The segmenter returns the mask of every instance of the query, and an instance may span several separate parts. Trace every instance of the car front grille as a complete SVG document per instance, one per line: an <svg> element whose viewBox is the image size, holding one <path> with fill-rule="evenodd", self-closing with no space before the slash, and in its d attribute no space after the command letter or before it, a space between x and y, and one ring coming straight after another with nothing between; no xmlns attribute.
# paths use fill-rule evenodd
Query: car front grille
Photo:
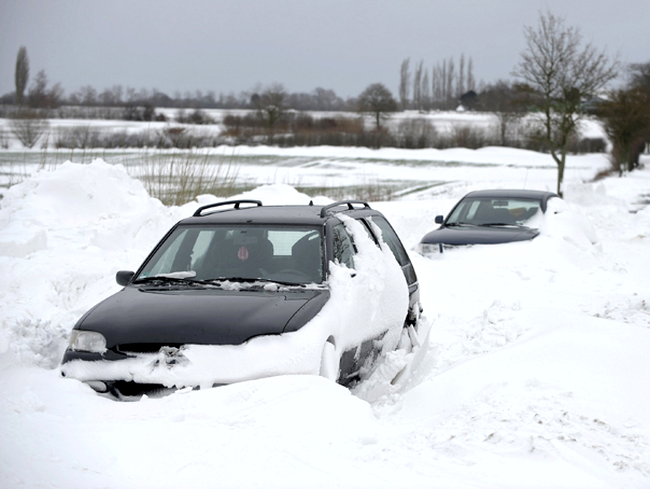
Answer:
<svg viewBox="0 0 650 489"><path fill-rule="evenodd" d="M163 348L173 348L178 349L183 345L179 344L171 344L149 343L132 343L128 344L120 344L115 346L115 350L120 353L130 354L139 353L155 353L159 351Z"/></svg>
<svg viewBox="0 0 650 489"><path fill-rule="evenodd" d="M173 388L168 388L160 384L143 384L125 381L117 381L109 384L107 395L110 395L114 400L131 401L137 401L144 395L151 397L163 397L177 391Z"/></svg>

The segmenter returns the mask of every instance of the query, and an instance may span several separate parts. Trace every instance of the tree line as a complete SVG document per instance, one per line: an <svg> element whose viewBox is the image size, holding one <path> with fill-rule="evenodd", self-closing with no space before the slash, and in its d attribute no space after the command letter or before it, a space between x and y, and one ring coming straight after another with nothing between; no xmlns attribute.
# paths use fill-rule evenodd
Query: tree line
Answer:
<svg viewBox="0 0 650 489"><path fill-rule="evenodd" d="M158 107L188 109L249 109L255 107L255 100L263 91L276 87L264 87L259 84L251 89L239 93L217 94L213 91L176 92L171 96L155 88L151 89L143 88L139 89L117 85L99 91L90 85L83 86L66 96L60 84L51 85L44 70L39 71L29 87L30 65L26 48L21 46L17 54L15 73L15 91L0 96L0 104L36 109L54 109L63 106L100 107ZM356 110L356 98L352 97L345 99L337 95L333 90L319 87L308 93L286 93L286 104L295 110L330 111L345 111Z"/></svg>
<svg viewBox="0 0 650 489"><path fill-rule="evenodd" d="M413 109L422 112L427 112L431 110L453 110L458 107L461 96L467 91L473 91L477 87L473 71L473 62L471 56L466 63L464 54L461 54L458 65L458 72L453 58L446 59L431 68L430 72L424 65L424 60L420 60L411 72L410 58L405 59L400 66L400 79L398 93L401 110Z"/></svg>
<svg viewBox="0 0 650 489"><path fill-rule="evenodd" d="M369 141L374 148L397 139L389 135L384 123L391 113L400 110L409 110L424 114L432 110L450 110L457 109L492 112L497 115L501 144L507 145L509 130L525 116L532 127L527 137L540 145L539 149L550 153L558 168L557 192L562 195L567 153L574 147L581 120L588 116L599 117L612 144L612 168L620 174L638 167L640 154L650 141L650 63L638 63L625 67L628 82L620 88L606 91L606 86L623 71L620 62L607 56L605 51L582 41L580 30L549 12L540 12L537 25L524 27L526 47L512 73L516 81L500 80L477 88L472 59L461 55L457 64L451 57L427 69L422 59L411 67L410 57L400 65L398 99L381 83L371 83L359 96L342 100L334 91L320 88L308 93L288 93L282 85L259 86L239 95L216 96L214 92L176 93L173 98L157 90L139 90L115 86L100 93L88 85L64 98L60 84L51 85L44 71L39 71L28 90L29 61L25 47L20 48L16 59L15 92L0 97L0 103L18 105L18 118L31 119L27 109L51 109L61 105L121 107L123 117L138 120L152 120L157 117L154 107L174 107L191 110L190 114L180 109L177 121L199 124L212 121L200 111L207 108L252 109L251 115L231 115L224 122L231 134L248 134L252 142L264 136L267 143L288 141L287 133L325 131L331 134L349 131L365 131L365 127L330 118L316 123L306 117L297 117L295 111L357 111L370 115L373 122L373 137L338 138L348 142ZM411 134L400 141L417 141L415 147L425 147L433 138L426 122L410 124ZM303 140L323 140L309 136Z"/></svg>

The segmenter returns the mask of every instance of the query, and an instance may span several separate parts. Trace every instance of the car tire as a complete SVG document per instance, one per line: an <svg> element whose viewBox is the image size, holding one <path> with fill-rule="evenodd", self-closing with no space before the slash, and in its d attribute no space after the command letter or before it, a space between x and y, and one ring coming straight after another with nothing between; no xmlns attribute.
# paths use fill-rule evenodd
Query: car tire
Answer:
<svg viewBox="0 0 650 489"><path fill-rule="evenodd" d="M339 374L339 359L337 354L335 345L331 342L327 341L324 346L322 351L319 375L335 382L338 380Z"/></svg>

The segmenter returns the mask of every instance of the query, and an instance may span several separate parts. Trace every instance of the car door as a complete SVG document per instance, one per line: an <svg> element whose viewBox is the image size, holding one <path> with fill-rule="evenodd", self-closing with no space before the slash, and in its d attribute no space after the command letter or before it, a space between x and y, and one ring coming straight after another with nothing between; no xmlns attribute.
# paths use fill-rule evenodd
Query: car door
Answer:
<svg viewBox="0 0 650 489"><path fill-rule="evenodd" d="M404 279L397 264L378 247L373 235L369 233L366 224L358 220L349 219L344 223L336 224L331 230L332 260L330 264L332 297L339 295L341 307L338 312L341 323L337 346L343 351L340 362L342 382L355 378L368 369L381 351L394 349L407 313L407 305L408 299ZM396 302L401 305L397 307L391 307Z"/></svg>
<svg viewBox="0 0 650 489"><path fill-rule="evenodd" d="M419 285L416 273L413 265L401 241L388 221L383 216L375 215L368 219L377 226L381 232L383 241L388 245L400 266L407 282L409 290L409 316L408 320L414 324L417 320L420 314L419 293Z"/></svg>

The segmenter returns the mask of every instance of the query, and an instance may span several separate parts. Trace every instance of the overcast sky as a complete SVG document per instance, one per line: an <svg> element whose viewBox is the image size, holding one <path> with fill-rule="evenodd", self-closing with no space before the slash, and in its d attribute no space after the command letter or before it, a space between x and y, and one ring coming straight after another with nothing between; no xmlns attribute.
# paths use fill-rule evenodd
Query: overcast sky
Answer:
<svg viewBox="0 0 650 489"><path fill-rule="evenodd" d="M452 57L457 65L460 54L472 59L475 80L489 82L511 78L511 72L525 46L523 32L524 25L536 25L540 10L564 17L567 24L579 27L585 40L626 62L650 62L650 0L207 0L0 0L0 95L13 91L16 55L20 46L26 46L30 62L30 84L38 70L44 69L51 82L60 82L67 95L88 84L99 91L117 84L139 88L155 88L172 96L177 91L228 93L249 90L257 84L282 83L289 92L309 92L318 87L333 89L340 97L357 96L369 83L382 82L396 95L401 61L410 57L412 66L421 59L428 68Z"/></svg>

